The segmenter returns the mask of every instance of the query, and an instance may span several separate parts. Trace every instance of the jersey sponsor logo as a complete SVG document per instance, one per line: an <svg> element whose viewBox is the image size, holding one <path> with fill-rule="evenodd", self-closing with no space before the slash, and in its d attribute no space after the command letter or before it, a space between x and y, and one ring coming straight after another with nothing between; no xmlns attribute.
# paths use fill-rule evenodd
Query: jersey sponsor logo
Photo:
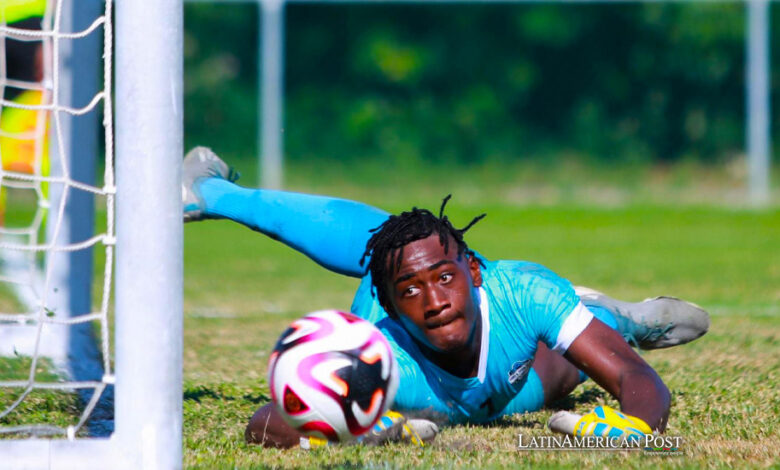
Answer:
<svg viewBox="0 0 780 470"><path fill-rule="evenodd" d="M531 359L528 359L524 361L518 361L513 364L508 373L508 380L510 384L514 384L521 381L525 379L529 372L531 365Z"/></svg>

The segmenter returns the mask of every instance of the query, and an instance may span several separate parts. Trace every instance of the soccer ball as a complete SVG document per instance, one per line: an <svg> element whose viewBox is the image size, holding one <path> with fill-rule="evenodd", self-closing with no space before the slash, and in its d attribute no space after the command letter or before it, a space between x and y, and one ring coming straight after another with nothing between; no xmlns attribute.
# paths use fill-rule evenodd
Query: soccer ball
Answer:
<svg viewBox="0 0 780 470"><path fill-rule="evenodd" d="M279 339L270 358L269 367L269 381L272 399L285 421L300 432L332 441L348 442L367 432L392 404L398 385L398 367L388 341L373 324L352 314L333 310L323 310L308 314L292 323Z"/></svg>

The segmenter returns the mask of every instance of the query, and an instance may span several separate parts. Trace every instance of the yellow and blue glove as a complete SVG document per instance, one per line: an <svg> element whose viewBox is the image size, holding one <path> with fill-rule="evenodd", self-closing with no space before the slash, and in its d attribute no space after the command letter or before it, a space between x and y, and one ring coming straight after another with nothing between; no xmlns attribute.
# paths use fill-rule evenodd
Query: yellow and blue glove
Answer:
<svg viewBox="0 0 780 470"><path fill-rule="evenodd" d="M583 416L579 419L575 425L573 434L577 436L586 436L590 435L617 438L626 438L630 440L640 441L646 434L652 434L652 430L649 425L639 418L621 412L613 409L608 406L597 406L594 411Z"/></svg>
<svg viewBox="0 0 780 470"><path fill-rule="evenodd" d="M400 413L395 411L390 410L384 414L367 434L361 436L360 441L369 445L379 445L391 442L402 442L415 446L424 447L425 444L431 442L439 432L437 425L430 421L422 419L408 419Z"/></svg>
<svg viewBox="0 0 780 470"><path fill-rule="evenodd" d="M370 431L359 438L357 442L367 445L381 445L392 442L400 442L419 447L423 447L435 438L439 431L438 426L431 421L422 419L408 419L398 412L389 410L380 418ZM308 449L329 445L327 440L315 437L303 437L301 441L301 448Z"/></svg>
<svg viewBox="0 0 780 470"><path fill-rule="evenodd" d="M577 436L598 436L616 438L625 438L639 443L644 436L654 433L649 425L639 418L618 411L606 406L598 406L592 412L582 416L565 411L560 411L552 416L548 424L551 430L562 433Z"/></svg>

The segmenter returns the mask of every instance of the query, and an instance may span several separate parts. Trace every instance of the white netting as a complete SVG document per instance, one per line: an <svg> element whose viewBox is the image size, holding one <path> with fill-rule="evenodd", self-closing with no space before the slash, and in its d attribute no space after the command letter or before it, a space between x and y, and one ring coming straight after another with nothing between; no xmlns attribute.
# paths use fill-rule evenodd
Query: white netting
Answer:
<svg viewBox="0 0 780 470"><path fill-rule="evenodd" d="M114 239L114 184L111 91L112 50L111 1L107 1L103 12L87 28L77 31L62 31L63 0L49 0L39 30L21 29L5 24L4 14L0 19L0 111L11 108L34 112L34 127L21 130L4 125L0 117L0 139L33 147L29 173L8 163L12 157L3 154L3 166L0 170L0 201L8 223L0 224L0 288L3 294L15 293L22 298L16 303L8 301L0 304L0 336L0 349L16 351L8 332L15 328L26 330L32 335L30 356L23 355L26 377L9 380L0 368L0 397L4 390L13 390L11 404L0 402L0 434L19 433L41 435L63 434L71 439L88 420L107 386L114 382L110 359L108 313L112 273ZM61 331L90 322L94 331L99 331L102 371L102 380L68 380L41 373L41 355L46 349L46 329ZM100 246L104 248L105 261L99 307L96 311L62 313L53 303L52 294L62 287L56 285L54 260L64 259L51 254L93 249ZM63 65L60 52L61 40L73 41L103 32L103 90L96 93L88 103L65 107L60 98L60 72ZM63 119L98 112L102 102L105 145L103 187L97 187L72 179L70 163L71 151L65 144ZM49 390L70 391L93 390L80 416L74 416L71 424L59 426L48 423L26 423L10 425L7 419L32 392ZM96 195L106 214L105 231L83 240L62 243L66 206L77 190ZM42 46L43 80L28 81L9 78L6 65L7 51L6 44L14 41L35 42ZM40 102L29 104L5 97L26 90L40 92ZM57 175L47 174L46 147L51 147L52 166L60 169ZM15 207L21 207L19 213L30 215L21 223L13 223ZM8 311L13 304L22 305L22 311ZM8 151L7 146L0 146L0 151ZM75 71L73 80L80 80ZM49 199L55 192L59 197ZM52 144L46 143L49 134Z"/></svg>

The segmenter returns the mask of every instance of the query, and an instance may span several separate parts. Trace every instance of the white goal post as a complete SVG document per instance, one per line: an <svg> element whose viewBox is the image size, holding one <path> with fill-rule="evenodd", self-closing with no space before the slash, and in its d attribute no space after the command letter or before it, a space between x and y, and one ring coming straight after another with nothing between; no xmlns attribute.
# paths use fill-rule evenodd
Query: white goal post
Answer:
<svg viewBox="0 0 780 470"><path fill-rule="evenodd" d="M183 110L182 95L183 56L183 17L182 0L116 0L116 116L116 168L115 373L107 378L115 383L115 431L109 438L28 439L0 440L0 468L103 469L174 469L182 467L182 237L181 176ZM111 97L105 98L106 119L111 119ZM112 49L109 42L105 52L110 56ZM111 21L110 4L106 16Z"/></svg>

